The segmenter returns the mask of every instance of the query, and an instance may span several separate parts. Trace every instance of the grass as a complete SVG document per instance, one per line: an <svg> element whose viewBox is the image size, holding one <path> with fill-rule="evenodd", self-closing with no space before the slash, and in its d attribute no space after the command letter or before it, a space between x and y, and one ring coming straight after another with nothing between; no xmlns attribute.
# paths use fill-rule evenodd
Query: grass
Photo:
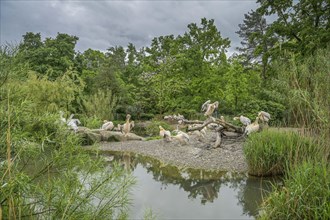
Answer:
<svg viewBox="0 0 330 220"><path fill-rule="evenodd" d="M268 130L263 131L263 132L252 134L246 142L244 146L244 153L249 166L249 174L257 176L267 176L284 174L286 169L298 165L302 162L311 159L320 157L326 149L319 146L317 140L309 137L305 137L293 132L284 132Z"/></svg>
<svg viewBox="0 0 330 220"><path fill-rule="evenodd" d="M326 142L320 138L318 139L301 135L296 132L288 131L265 130L265 131L251 135L245 144L244 151L249 167L249 171L250 175L263 176L283 174L285 175L283 187L274 186L272 193L265 199L261 209L262 210L260 219L330 219L330 195L329 148Z"/></svg>
<svg viewBox="0 0 330 220"><path fill-rule="evenodd" d="M317 163L311 162L305 162L288 172L284 181L284 187L279 189L275 189L265 201L263 205L263 213L260 218L263 219L330 219L330 186L329 163L322 161Z"/></svg>

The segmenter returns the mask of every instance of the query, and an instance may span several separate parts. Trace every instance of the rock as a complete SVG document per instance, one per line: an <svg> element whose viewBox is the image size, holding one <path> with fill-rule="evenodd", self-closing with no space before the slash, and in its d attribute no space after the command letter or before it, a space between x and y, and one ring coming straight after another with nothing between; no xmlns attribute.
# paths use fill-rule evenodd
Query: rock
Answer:
<svg viewBox="0 0 330 220"><path fill-rule="evenodd" d="M126 137L122 132L112 131L111 131L100 129L91 129L84 127L79 127L77 133L83 140L83 144L85 145L89 145L94 144L94 143L103 141L110 142L118 142L132 140L145 140L144 138L133 133L128 133Z"/></svg>
<svg viewBox="0 0 330 220"><path fill-rule="evenodd" d="M100 142L102 139L100 134L92 132L90 129L82 127L79 127L77 132L77 136L78 135L82 138L83 142L82 144L85 145L89 145L93 144L97 142Z"/></svg>

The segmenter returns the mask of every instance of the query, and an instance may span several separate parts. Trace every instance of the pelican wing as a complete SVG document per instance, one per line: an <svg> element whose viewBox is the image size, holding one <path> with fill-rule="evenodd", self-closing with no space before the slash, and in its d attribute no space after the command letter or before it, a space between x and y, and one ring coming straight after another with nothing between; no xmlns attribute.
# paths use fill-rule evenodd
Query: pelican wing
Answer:
<svg viewBox="0 0 330 220"><path fill-rule="evenodd" d="M213 104L216 110L218 108L219 104L219 102L217 101L213 103Z"/></svg>
<svg viewBox="0 0 330 220"><path fill-rule="evenodd" d="M244 116L240 116L240 120L242 124L247 126L247 125L251 124L251 120L248 118Z"/></svg>
<svg viewBox="0 0 330 220"><path fill-rule="evenodd" d="M202 112L206 111L209 104L210 104L211 100L208 100L202 105L201 110Z"/></svg>

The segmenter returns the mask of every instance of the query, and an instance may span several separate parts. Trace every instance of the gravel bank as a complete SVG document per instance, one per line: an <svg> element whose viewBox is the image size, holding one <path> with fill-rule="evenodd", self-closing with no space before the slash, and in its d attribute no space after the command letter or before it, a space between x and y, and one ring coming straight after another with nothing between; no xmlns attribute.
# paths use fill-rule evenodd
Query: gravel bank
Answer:
<svg viewBox="0 0 330 220"><path fill-rule="evenodd" d="M101 142L99 148L100 151L109 151L132 152L152 157L161 161L164 163L180 167L199 169L223 171L242 172L247 172L248 167L243 152L243 145L244 139L239 137L234 133L226 133L227 136L222 138L221 148L212 149L212 146L216 137L214 132L208 132L206 136L203 140L198 140L197 137L192 136L188 145L180 145L177 141L167 142L163 140L136 141L114 142Z"/></svg>

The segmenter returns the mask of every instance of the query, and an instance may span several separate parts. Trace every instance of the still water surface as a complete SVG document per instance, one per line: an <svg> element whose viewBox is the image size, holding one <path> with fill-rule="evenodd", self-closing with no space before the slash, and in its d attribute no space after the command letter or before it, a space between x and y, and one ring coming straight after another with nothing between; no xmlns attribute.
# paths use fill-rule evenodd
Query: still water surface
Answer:
<svg viewBox="0 0 330 220"><path fill-rule="evenodd" d="M227 172L207 172L202 170L198 170L179 168L163 164L156 160L147 157L137 156L127 153L118 154L113 155L116 160L120 161L126 169L130 170L136 178L137 182L133 189L131 194L132 204L130 211L130 219L141 219L147 209L151 209L158 219L254 219L258 213L258 208L262 201L262 197L266 195L271 189L271 185L275 180L250 177L244 174L231 173Z"/></svg>

